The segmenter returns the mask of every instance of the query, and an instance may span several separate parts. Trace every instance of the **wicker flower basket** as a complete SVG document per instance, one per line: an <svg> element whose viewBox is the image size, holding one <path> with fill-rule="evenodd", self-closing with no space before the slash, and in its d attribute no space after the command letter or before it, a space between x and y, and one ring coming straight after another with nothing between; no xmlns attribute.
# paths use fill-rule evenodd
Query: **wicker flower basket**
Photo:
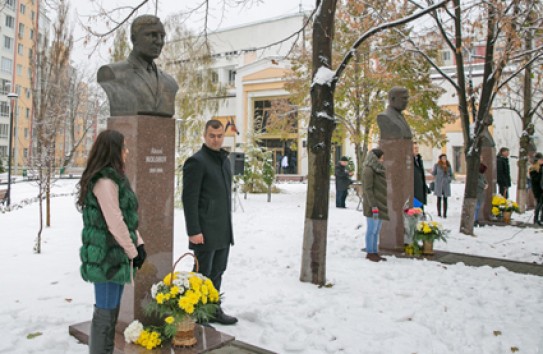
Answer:
<svg viewBox="0 0 543 354"><path fill-rule="evenodd" d="M189 347L193 346L197 344L197 339L195 335L195 328L196 330L195 322L193 318L189 316L185 316L183 320L177 324L177 332L172 340L172 345L176 347ZM194 261L194 268L197 273L199 269L198 259L191 253L186 253L179 257L173 266L172 275L177 265L185 256L189 256L193 257Z"/></svg>
<svg viewBox="0 0 543 354"><path fill-rule="evenodd" d="M434 254L433 249L433 241L423 241L423 248L422 253L426 255L430 255Z"/></svg>
<svg viewBox="0 0 543 354"><path fill-rule="evenodd" d="M180 347L189 347L194 346L197 342L195 335L195 328L196 328L194 320L190 316L186 316L183 321L177 324L177 332L173 338L172 341L173 346Z"/></svg>

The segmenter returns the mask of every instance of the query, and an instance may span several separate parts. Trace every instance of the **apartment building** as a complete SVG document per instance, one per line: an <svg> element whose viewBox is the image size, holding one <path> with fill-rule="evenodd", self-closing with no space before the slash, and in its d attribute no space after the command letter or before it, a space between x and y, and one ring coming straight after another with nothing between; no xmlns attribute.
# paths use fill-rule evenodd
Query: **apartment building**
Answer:
<svg viewBox="0 0 543 354"><path fill-rule="evenodd" d="M48 25L49 21L44 13L40 13L40 0L6 0L1 9L0 22L0 36L2 43L0 54L0 159L7 165L10 124L10 115L11 105L13 109L13 125L11 129L13 133L12 158L12 174L21 174L21 168L25 167L31 153L32 135L32 77L34 73L33 64L36 56L34 43L38 40L40 25ZM7 96L9 92L16 93L18 97L10 102Z"/></svg>

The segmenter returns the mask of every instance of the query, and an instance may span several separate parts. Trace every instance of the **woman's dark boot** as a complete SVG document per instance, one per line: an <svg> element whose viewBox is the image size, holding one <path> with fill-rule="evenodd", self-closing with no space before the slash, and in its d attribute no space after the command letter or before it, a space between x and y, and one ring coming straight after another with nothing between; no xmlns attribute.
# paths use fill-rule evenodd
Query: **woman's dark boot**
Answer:
<svg viewBox="0 0 543 354"><path fill-rule="evenodd" d="M447 198L445 197L443 197L443 218L446 218L447 217L447 213L448 205Z"/></svg>
<svg viewBox="0 0 543 354"><path fill-rule="evenodd" d="M437 209L438 217L441 217L441 197L437 197Z"/></svg>
<svg viewBox="0 0 543 354"><path fill-rule="evenodd" d="M113 309L111 310L94 307L94 311L91 326L89 341L89 354L112 354L114 350L115 328L117 318L119 309Z"/></svg>

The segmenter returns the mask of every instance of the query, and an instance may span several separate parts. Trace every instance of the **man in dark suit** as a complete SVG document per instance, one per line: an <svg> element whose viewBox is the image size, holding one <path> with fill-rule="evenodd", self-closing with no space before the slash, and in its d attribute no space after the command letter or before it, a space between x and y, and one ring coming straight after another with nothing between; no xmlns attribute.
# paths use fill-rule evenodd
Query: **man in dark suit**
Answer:
<svg viewBox="0 0 543 354"><path fill-rule="evenodd" d="M175 112L175 97L178 87L176 81L169 75L158 69L154 61L159 56L164 45L165 31L163 25L158 17L150 15L144 15L136 18L131 25L131 40L133 44L133 49L127 60L103 66L98 70L97 77L98 82L106 92L110 103L110 116L150 115L168 117L172 117Z"/></svg>
<svg viewBox="0 0 543 354"><path fill-rule="evenodd" d="M234 244L232 224L231 199L232 174L227 151L222 149L225 131L221 122L217 120L211 120L206 123L204 134L204 143L201 149L187 160L183 167L183 191L182 195L187 233L189 237L189 248L193 250L199 264L199 272L211 279L216 289L220 292L222 276L227 267L230 245ZM213 321L223 324L233 324L237 322L236 318L225 314L220 307Z"/></svg>
<svg viewBox="0 0 543 354"><path fill-rule="evenodd" d="M336 208L346 208L346 200L348 193L348 189L352 182L350 177L353 173L346 170L349 160L347 156L343 156L337 164L335 168L336 199Z"/></svg>
<svg viewBox="0 0 543 354"><path fill-rule="evenodd" d="M402 111L406 109L409 98L409 94L407 89L402 87L393 87L389 92L388 96L389 100L389 105L385 111L377 116L377 121L381 134L381 139L411 139L412 135L411 130L402 113Z"/></svg>

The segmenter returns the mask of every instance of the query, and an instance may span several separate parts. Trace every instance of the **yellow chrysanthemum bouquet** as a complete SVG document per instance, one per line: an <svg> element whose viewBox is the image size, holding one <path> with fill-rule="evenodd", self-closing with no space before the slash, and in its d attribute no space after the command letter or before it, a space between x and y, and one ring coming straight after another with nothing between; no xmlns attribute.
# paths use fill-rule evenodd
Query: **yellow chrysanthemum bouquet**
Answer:
<svg viewBox="0 0 543 354"><path fill-rule="evenodd" d="M501 216L504 211L513 212L519 213L520 211L518 204L516 202L509 200L504 197L500 195L494 195L492 199L492 209L491 211L493 215L497 217Z"/></svg>
<svg viewBox="0 0 543 354"><path fill-rule="evenodd" d="M420 249L422 245L420 243L425 241L434 243L434 241L439 240L446 242L449 230L443 229L442 224L436 221L421 221L417 223L417 224L413 239L413 246L415 254L418 254Z"/></svg>
<svg viewBox="0 0 543 354"><path fill-rule="evenodd" d="M215 314L219 306L220 295L210 279L196 272L172 271L160 281L151 286L151 300L145 309L148 314L157 315L164 320L161 327L151 326L145 327L133 323L125 330L125 340L144 346L148 349L152 349L162 344L163 341L168 340L175 336L179 325L188 318L200 323L207 323Z"/></svg>

